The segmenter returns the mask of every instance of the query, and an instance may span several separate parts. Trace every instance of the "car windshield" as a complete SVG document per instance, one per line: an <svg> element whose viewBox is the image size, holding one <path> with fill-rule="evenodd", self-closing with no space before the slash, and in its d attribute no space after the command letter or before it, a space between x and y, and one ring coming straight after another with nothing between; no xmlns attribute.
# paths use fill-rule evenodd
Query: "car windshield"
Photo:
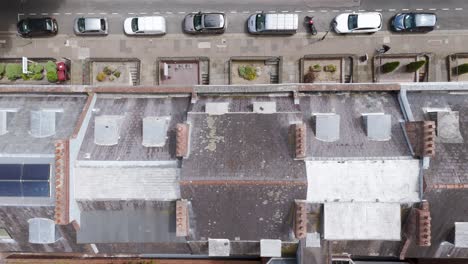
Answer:
<svg viewBox="0 0 468 264"><path fill-rule="evenodd" d="M28 32L29 30L28 23L24 22L23 22L21 26L21 30L24 32Z"/></svg>
<svg viewBox="0 0 468 264"><path fill-rule="evenodd" d="M261 14L258 14L256 17L256 30L259 31L263 31L265 27L265 16Z"/></svg>
<svg viewBox="0 0 468 264"><path fill-rule="evenodd" d="M100 19L101 26L101 30L104 31L106 30L105 20L104 19Z"/></svg>
<svg viewBox="0 0 468 264"><path fill-rule="evenodd" d="M404 20L404 24L405 28L413 28L415 27L415 23L414 16L408 15L406 16L405 16Z"/></svg>
<svg viewBox="0 0 468 264"><path fill-rule="evenodd" d="M348 21L348 29L353 29L357 28L358 24L357 26L358 15L351 14L350 16L349 14Z"/></svg>
<svg viewBox="0 0 468 264"><path fill-rule="evenodd" d="M131 27L133 32L137 32L138 30L138 18L133 18L131 21Z"/></svg>
<svg viewBox="0 0 468 264"><path fill-rule="evenodd" d="M47 20L45 21L46 27L47 30L52 30L52 21L51 20Z"/></svg>
<svg viewBox="0 0 468 264"><path fill-rule="evenodd" d="M84 18L80 18L80 20L79 18L77 22L78 28L78 29L80 32L84 32L85 30L85 20Z"/></svg>
<svg viewBox="0 0 468 264"><path fill-rule="evenodd" d="M198 14L194 16L193 22L195 30L201 30L202 28L202 15L200 14Z"/></svg>

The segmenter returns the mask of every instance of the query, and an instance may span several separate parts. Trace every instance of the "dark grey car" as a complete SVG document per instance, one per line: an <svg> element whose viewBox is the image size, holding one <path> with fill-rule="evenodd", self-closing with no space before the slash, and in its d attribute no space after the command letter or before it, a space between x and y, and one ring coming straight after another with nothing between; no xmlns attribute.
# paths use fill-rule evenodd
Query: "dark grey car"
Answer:
<svg viewBox="0 0 468 264"><path fill-rule="evenodd" d="M79 18L76 18L74 22L74 31L76 35L107 35L108 33L108 23L106 18L100 18L83 17Z"/></svg>
<svg viewBox="0 0 468 264"><path fill-rule="evenodd" d="M401 13L394 16L391 23L391 27L393 31L400 32L427 32L431 31L435 28L437 19L435 13Z"/></svg>
<svg viewBox="0 0 468 264"><path fill-rule="evenodd" d="M195 34L219 34L224 33L226 26L226 17L224 13L206 13L198 12L200 13L191 14L187 15L184 20L183 28L186 33Z"/></svg>

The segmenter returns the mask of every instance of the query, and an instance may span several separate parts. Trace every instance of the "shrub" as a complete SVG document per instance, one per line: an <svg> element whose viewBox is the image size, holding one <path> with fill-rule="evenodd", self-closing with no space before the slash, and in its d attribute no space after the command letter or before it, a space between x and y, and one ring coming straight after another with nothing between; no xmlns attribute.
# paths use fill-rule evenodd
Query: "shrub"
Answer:
<svg viewBox="0 0 468 264"><path fill-rule="evenodd" d="M47 74L47 80L52 83L54 83L58 81L58 78L57 71L48 71Z"/></svg>
<svg viewBox="0 0 468 264"><path fill-rule="evenodd" d="M400 62L398 61L394 61L392 62L388 62L382 65L381 67L382 69L382 73L389 73L394 71L400 64Z"/></svg>
<svg viewBox="0 0 468 264"><path fill-rule="evenodd" d="M255 68L252 66L247 65L245 66L239 66L238 70L239 76L245 79L250 81L255 79L257 78L257 74Z"/></svg>
<svg viewBox="0 0 468 264"><path fill-rule="evenodd" d="M309 66L309 71L319 72L323 69L322 68L319 64L316 64L314 65L310 67Z"/></svg>
<svg viewBox="0 0 468 264"><path fill-rule="evenodd" d="M57 67L56 64L52 61L47 61L47 62L44 66L44 67L47 73L48 72L54 72L54 71L56 72L57 71Z"/></svg>
<svg viewBox="0 0 468 264"><path fill-rule="evenodd" d="M105 66L103 70L103 71L106 75L110 76L114 71L111 67L107 66Z"/></svg>
<svg viewBox="0 0 468 264"><path fill-rule="evenodd" d="M100 82L104 81L106 78L107 74L103 72L99 72L97 76L96 75L96 80Z"/></svg>
<svg viewBox="0 0 468 264"><path fill-rule="evenodd" d="M304 83L313 83L315 80L315 72L313 71L308 71L304 76Z"/></svg>
<svg viewBox="0 0 468 264"><path fill-rule="evenodd" d="M28 70L30 71L34 74L42 73L44 69L44 66L38 63L34 63L34 64L29 65Z"/></svg>
<svg viewBox="0 0 468 264"><path fill-rule="evenodd" d="M421 68L422 66L426 64L426 62L425 60L422 60L418 61L412 62L406 65L406 68L407 72L415 72Z"/></svg>
<svg viewBox="0 0 468 264"><path fill-rule="evenodd" d="M120 71L116 71L112 74L117 78L119 78L121 76L121 72Z"/></svg>
<svg viewBox="0 0 468 264"><path fill-rule="evenodd" d="M32 75L32 79L35 80L42 80L44 77L45 76L41 73L36 73Z"/></svg>
<svg viewBox="0 0 468 264"><path fill-rule="evenodd" d="M0 64L0 79L3 78L5 71L5 64L1 63Z"/></svg>
<svg viewBox="0 0 468 264"><path fill-rule="evenodd" d="M24 80L29 80L30 78L29 74L26 74L22 73L21 78Z"/></svg>
<svg viewBox="0 0 468 264"><path fill-rule="evenodd" d="M456 73L459 75L465 74L468 73L468 63L466 63L464 64L459 65L454 69L456 69Z"/></svg>
<svg viewBox="0 0 468 264"><path fill-rule="evenodd" d="M325 66L324 65L323 70L326 72L330 72L332 73L336 71L336 66L332 64L330 64Z"/></svg>
<svg viewBox="0 0 468 264"><path fill-rule="evenodd" d="M6 65L5 72L6 70L6 75L8 79L13 81L22 77L22 65L20 64L9 63Z"/></svg>

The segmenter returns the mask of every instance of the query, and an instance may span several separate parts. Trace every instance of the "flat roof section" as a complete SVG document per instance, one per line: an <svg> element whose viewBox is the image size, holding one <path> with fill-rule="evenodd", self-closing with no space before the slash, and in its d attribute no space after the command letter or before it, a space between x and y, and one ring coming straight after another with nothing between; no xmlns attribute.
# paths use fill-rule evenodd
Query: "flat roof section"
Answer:
<svg viewBox="0 0 468 264"><path fill-rule="evenodd" d="M354 202L348 203L333 202L324 204L324 238L328 240L400 240L401 224L401 211L399 203L364 203Z"/></svg>
<svg viewBox="0 0 468 264"><path fill-rule="evenodd" d="M404 160L358 160L336 161L306 161L306 166L308 183L307 200L311 202L321 203L334 201L345 202L357 201L364 202L373 202L377 201L402 203L419 201L419 179L420 161L415 159L408 159Z"/></svg>

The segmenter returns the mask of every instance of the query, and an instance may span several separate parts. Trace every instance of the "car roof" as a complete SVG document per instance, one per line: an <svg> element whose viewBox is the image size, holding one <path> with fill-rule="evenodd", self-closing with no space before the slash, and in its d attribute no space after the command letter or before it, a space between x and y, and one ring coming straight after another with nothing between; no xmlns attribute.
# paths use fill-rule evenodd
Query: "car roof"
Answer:
<svg viewBox="0 0 468 264"><path fill-rule="evenodd" d="M436 21L436 17L435 14L425 13L418 13L420 14L415 14L415 23L417 27L424 27L431 26L435 26Z"/></svg>
<svg viewBox="0 0 468 264"><path fill-rule="evenodd" d="M204 23L204 27L207 28L222 28L224 25L224 15L220 13L205 13L204 15L203 13L204 19L203 18Z"/></svg>
<svg viewBox="0 0 468 264"><path fill-rule="evenodd" d="M138 27L139 31L143 31L154 32L158 31L161 32L165 32L166 28L165 21L164 17L160 16L151 16L147 17L137 17L138 21Z"/></svg>
<svg viewBox="0 0 468 264"><path fill-rule="evenodd" d="M48 17L44 18L29 18L25 20L25 21L30 29L33 31L41 31L50 30L53 28L48 28L47 25L47 21L53 22L50 20L53 20L52 19Z"/></svg>
<svg viewBox="0 0 468 264"><path fill-rule="evenodd" d="M381 17L379 14L379 13L374 12L370 12L368 13L359 13L358 16L358 28L375 28L380 27L381 23Z"/></svg>
<svg viewBox="0 0 468 264"><path fill-rule="evenodd" d="M93 30L101 30L101 19L103 18L84 18L85 22L85 29L86 31Z"/></svg>

